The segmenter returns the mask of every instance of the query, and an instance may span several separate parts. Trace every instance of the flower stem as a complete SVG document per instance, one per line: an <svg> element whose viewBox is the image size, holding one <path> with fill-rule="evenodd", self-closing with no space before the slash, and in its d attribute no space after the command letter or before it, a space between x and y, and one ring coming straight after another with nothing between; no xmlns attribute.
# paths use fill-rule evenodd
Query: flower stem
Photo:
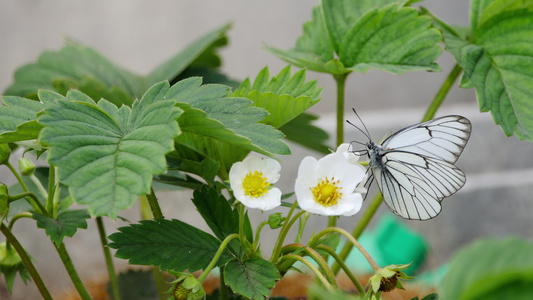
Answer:
<svg viewBox="0 0 533 300"><path fill-rule="evenodd" d="M203 282L207 277L209 273L215 266L218 260L227 246L231 240L238 238L240 238L239 234L234 233L227 236L222 242L214 256L209 264L204 270L202 273L197 279L199 282ZM221 289L223 288L221 285Z"/></svg>
<svg viewBox="0 0 533 300"><path fill-rule="evenodd" d="M55 247L68 273L82 300L88 300L92 299L80 278L78 274L66 249L64 243L59 244L61 245Z"/></svg>
<svg viewBox="0 0 533 300"><path fill-rule="evenodd" d="M245 208L243 204L239 203L238 205L239 221L239 234L238 236L241 244L245 251L250 255L255 249L250 244L245 235L244 230L244 224Z"/></svg>
<svg viewBox="0 0 533 300"><path fill-rule="evenodd" d="M310 240L309 244L314 244L324 235L336 232L341 234L345 236L351 243L354 246L361 252L372 268L376 272L381 268L377 264L368 253L356 239L350 233L343 229L335 227L336 228L327 228L323 230L316 235Z"/></svg>
<svg viewBox="0 0 533 300"><path fill-rule="evenodd" d="M300 244L290 244L282 248L282 254L285 255L291 253L297 255L296 252L300 251L304 254L312 258L318 265L322 271L321 273L325 276L328 281L334 288L338 287L335 276L329 267L325 259L318 253L310 247ZM289 260L289 264L285 267L280 267L280 272L283 273L292 265Z"/></svg>
<svg viewBox="0 0 533 300"><path fill-rule="evenodd" d="M39 212L42 214L46 215L46 209L39 200L33 193L29 192L24 192L24 193L12 196L9 196L9 202L11 202L27 197L34 201L31 201L27 199L26 199L29 204L31 205L34 210Z"/></svg>
<svg viewBox="0 0 533 300"><path fill-rule="evenodd" d="M337 263L341 266L345 273L349 278L352 282L356 288L359 294L360 295L364 295L365 293L364 289L360 282L358 281L350 270L344 262L340 257L334 250L327 246L325 245L321 244L316 247L316 248L320 250L322 250L326 252L334 258Z"/></svg>
<svg viewBox="0 0 533 300"><path fill-rule="evenodd" d="M319 272L319 271L314 265L304 258L298 255L294 254L287 254L289 255L285 255L280 258L280 262L282 262L285 260L296 260L301 262L307 266L317 277L325 288L330 292L332 293L335 291L334 289L322 273Z"/></svg>
<svg viewBox="0 0 533 300"><path fill-rule="evenodd" d="M379 191L374 198L356 226L353 230L351 234L352 238L358 239L380 206L383 200L382 196ZM352 243L346 243L341 250L339 255L342 260L346 259L353 247ZM332 268L333 272L337 274L341 266L337 263L335 263Z"/></svg>
<svg viewBox="0 0 533 300"><path fill-rule="evenodd" d="M111 254L109 248L107 245L108 241L103 222L101 217L96 217L96 221L99 234L104 254L110 282L110 286L112 291L113 297L114 300L121 300L119 287Z"/></svg>
<svg viewBox="0 0 533 300"><path fill-rule="evenodd" d="M297 201L296 200L293 204L281 229L278 238L274 247L270 262L275 263L276 263L280 255L282 246L285 239L291 227L294 223L301 215L305 213L306 212L302 211L298 212L291 220L291 217L297 205Z"/></svg>
<svg viewBox="0 0 533 300"><path fill-rule="evenodd" d="M448 93L463 69L456 63L451 72L450 72L428 108L422 120L423 122L432 119L436 112L443 102ZM358 238L364 230L372 218L382 202L383 199L381 193L378 192L367 210L359 222L353 230L352 235L354 238ZM352 245L346 244L341 251L339 255L343 260L348 256L352 248ZM339 271L340 267L336 262L332 268L332 269L335 274Z"/></svg>
<svg viewBox="0 0 533 300"><path fill-rule="evenodd" d="M253 244L252 247L252 251L254 251L255 252L257 248L259 243L260 235L261 232L263 227L268 224L268 221L262 221L264 222L260 223L256 229L256 231Z"/></svg>
<svg viewBox="0 0 533 300"><path fill-rule="evenodd" d="M53 300L43 281L32 262L31 259L22 246L15 237L10 230L4 223L0 223L0 229L6 238L6 241L10 243L14 247L36 285L40 293L45 300Z"/></svg>

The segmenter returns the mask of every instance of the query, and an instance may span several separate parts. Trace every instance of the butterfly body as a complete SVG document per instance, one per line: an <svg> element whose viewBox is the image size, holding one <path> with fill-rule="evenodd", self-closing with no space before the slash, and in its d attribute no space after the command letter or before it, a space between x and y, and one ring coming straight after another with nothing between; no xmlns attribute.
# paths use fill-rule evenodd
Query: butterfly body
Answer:
<svg viewBox="0 0 533 300"><path fill-rule="evenodd" d="M440 213L442 200L458 191L466 183L466 175L454 165L467 142L471 132L471 124L469 120L461 116L453 115L439 118L404 128L388 137L381 145L370 140L366 145L366 153L369 158L369 166L371 173L368 183L375 179L382 194L385 202L394 213L406 219L425 220L433 218Z"/></svg>

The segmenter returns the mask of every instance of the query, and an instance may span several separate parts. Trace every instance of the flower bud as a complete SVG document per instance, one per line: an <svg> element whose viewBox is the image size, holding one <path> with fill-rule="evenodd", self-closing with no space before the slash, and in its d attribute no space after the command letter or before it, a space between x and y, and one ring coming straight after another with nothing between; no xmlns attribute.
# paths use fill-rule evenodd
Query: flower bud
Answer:
<svg viewBox="0 0 533 300"><path fill-rule="evenodd" d="M6 164L8 161L11 153L11 149L10 149L8 144L7 143L4 143L0 144L0 164Z"/></svg>
<svg viewBox="0 0 533 300"><path fill-rule="evenodd" d="M284 222L286 218L281 216L283 215L280 213L275 213L270 215L269 216L268 223L271 229L276 229L282 227L283 223Z"/></svg>
<svg viewBox="0 0 533 300"><path fill-rule="evenodd" d="M25 176L31 176L33 173L35 169L35 166L33 162L28 158L20 158L18 161L19 165L19 169L22 175Z"/></svg>

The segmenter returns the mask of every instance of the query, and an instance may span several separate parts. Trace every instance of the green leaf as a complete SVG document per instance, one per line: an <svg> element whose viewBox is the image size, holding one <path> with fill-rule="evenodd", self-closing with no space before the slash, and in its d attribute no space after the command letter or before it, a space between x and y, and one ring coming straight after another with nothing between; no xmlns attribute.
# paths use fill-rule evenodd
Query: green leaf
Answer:
<svg viewBox="0 0 533 300"><path fill-rule="evenodd" d="M192 201L201 215L202 217L218 239L223 240L229 235L233 233L238 233L239 229L239 218L237 210L233 210L226 199L214 189L205 186L200 189L194 191Z"/></svg>
<svg viewBox="0 0 533 300"><path fill-rule="evenodd" d="M116 256L123 259L128 259L130 264L148 265L159 266L162 270L185 271L193 272L206 267L214 256L218 249L221 243L214 237L196 228L178 220L174 220L156 219L157 220L144 220L137 224L119 228L119 232L110 235L109 239L113 241L108 246L117 250ZM217 266L225 264L232 257L225 250L217 262Z"/></svg>
<svg viewBox="0 0 533 300"><path fill-rule="evenodd" d="M36 120L36 114L44 108L43 104L39 102L15 96L3 96L2 101L4 105L0 107L0 115L2 116L0 119L0 143L6 143L22 141L36 139L42 127Z"/></svg>
<svg viewBox="0 0 533 300"><path fill-rule="evenodd" d="M482 299L486 300L497 299L526 299L530 298L533 281L533 258L531 254L533 250L533 243L521 238L514 237L500 240L496 239L483 239L475 242L458 252L451 260L449 269L443 279L440 288L442 299Z"/></svg>
<svg viewBox="0 0 533 300"><path fill-rule="evenodd" d="M203 187L194 191L192 200L198 211L209 227L220 241L224 240L228 235L239 232L239 218L238 211L232 208L224 196L211 187L203 186ZM246 213L244 220L244 229L247 239L251 242L253 242L253 233L250 221ZM235 244L230 244L237 254L241 249L236 240L235 239Z"/></svg>
<svg viewBox="0 0 533 300"><path fill-rule="evenodd" d="M475 87L481 111L491 111L496 124L500 125L507 136L516 134L519 139L533 141L533 111L531 104L533 93L529 87L533 74L533 51L529 45L533 37L533 26L530 21L533 17L533 1L500 0L490 1L473 1L471 9L471 36L463 36L442 21L432 15L435 25L443 31L447 50L451 52L464 71L461 81L461 86L465 88ZM431 14L426 9L425 14Z"/></svg>
<svg viewBox="0 0 533 300"><path fill-rule="evenodd" d="M287 139L323 154L329 154L333 148L326 145L330 136L321 128L313 125L312 122L318 119L318 117L310 114L305 113L298 116L280 128L281 131L285 134Z"/></svg>
<svg viewBox="0 0 533 300"><path fill-rule="evenodd" d="M87 204L90 213L96 216L106 215L112 218L116 218L118 210L129 208L138 196L149 192L153 174L162 174L166 169L165 154L173 148L173 139L179 132L179 128L175 120L181 113L173 100L162 100L169 87L166 81L152 87L141 99L134 102L132 108L123 105L120 109L108 101L102 99L96 106L88 96L73 90L67 94L67 100L55 93L55 103L47 105L42 115L37 120L46 127L41 131L40 138L42 143L49 146L48 161L58 167L58 176L62 183L67 185L75 201L80 204ZM39 96L51 102L54 98L53 94L40 92Z"/></svg>
<svg viewBox="0 0 533 300"><path fill-rule="evenodd" d="M187 68L193 65L192 67L204 66L217 67L220 65L220 59L216 53L216 48L225 45L227 41L225 35L227 31L231 26L227 24L210 32L196 40L188 46L182 51L166 61L159 66L148 75L146 77L146 85L151 85L164 80L171 80L175 78Z"/></svg>
<svg viewBox="0 0 533 300"><path fill-rule="evenodd" d="M254 259L243 260L234 260L229 262L224 269L224 273L225 283L230 285L231 289L235 292L248 298L260 300L265 299L270 293L270 289L274 287L276 281L280 279L280 275L276 267L266 260L258 258L252 258Z"/></svg>
<svg viewBox="0 0 533 300"><path fill-rule="evenodd" d="M347 33L362 16L372 9L381 8L389 4L396 3L402 6L407 1L391 0L360 0L356 1L352 0L324 0L322 3L322 9L324 14L324 18L330 39L336 52L339 53L340 48Z"/></svg>
<svg viewBox="0 0 533 300"><path fill-rule="evenodd" d="M441 49L438 44L441 40L441 34L435 28L431 28L431 19L425 16L420 16L416 9L409 7L402 7L407 1L394 1L390 0L370 1L342 0L338 1L322 1L322 7L314 7L312 21L305 24L303 34L299 39L294 49L286 51L273 48L266 49L289 63L312 70L337 75L345 74L353 71L366 72L371 68L379 69L395 74L402 74L409 71L420 70L436 71L441 70L435 62L441 53ZM333 48L338 55L338 60L333 57Z"/></svg>
<svg viewBox="0 0 533 300"><path fill-rule="evenodd" d="M440 56L442 50L438 44L441 40L441 35L439 31L431 27L431 19L426 16L420 16L416 9L409 7L400 8L396 5L390 5L380 9L372 10L363 16L347 33L339 53L339 59L349 69L360 72L365 72L370 68L376 68L396 74L401 74L409 71L422 70L439 71L440 69L434 61Z"/></svg>
<svg viewBox="0 0 533 300"><path fill-rule="evenodd" d="M283 69L280 73L269 81L269 72L267 66L262 70L257 77L251 88L246 86L249 84L249 80L245 80L241 87L234 92L233 96L240 97L244 97L252 100L254 105L266 109L270 114L261 122L278 128L302 113L320 100L321 88L316 88L317 83L316 80L305 82L305 70L300 70L291 77L290 65Z"/></svg>
<svg viewBox="0 0 533 300"><path fill-rule="evenodd" d="M152 270L126 270L128 271L119 273L117 277L119 288L121 298L131 300L159 300L159 294ZM107 292L111 298L113 296L110 285L108 283ZM166 288L170 290L170 285L165 284ZM115 300L119 299L112 299Z"/></svg>
<svg viewBox="0 0 533 300"><path fill-rule="evenodd" d="M89 87L85 92L98 94L98 90L94 88L94 85L82 84L79 82L84 78L89 77L88 81L98 82L109 89L119 89L131 97L138 97L142 95L143 87L141 78L117 66L91 48L70 41L58 52L49 51L45 52L40 55L37 63L30 64L20 68L15 73L15 80L14 84L7 88L4 94L11 95L25 96L29 94L35 94L38 89L54 89L54 81L59 79L68 80L81 88L82 86ZM100 88L101 84L96 86Z"/></svg>
<svg viewBox="0 0 533 300"><path fill-rule="evenodd" d="M272 127L258 122L265 118L268 114L265 110L251 106L252 102L248 99L240 98L225 97L229 91L229 87L215 84L201 85L202 80L198 78L190 78L173 85L166 95L166 99L178 99L178 104L184 111L180 121L180 126L183 132L176 140L177 143L189 148L206 157L210 157L219 161L224 158L217 153L210 153L213 149L213 144L217 141L233 144L239 147L271 156L275 154L290 154L289 147L278 139L284 135Z"/></svg>
<svg viewBox="0 0 533 300"><path fill-rule="evenodd" d="M37 220L37 226L40 228L45 229L46 233L55 244L57 246L62 243L64 236L72 237L79 228L86 229L87 225L86 219L90 218L90 216L86 210L68 210L58 214L57 218L52 218L33 211L32 214L34 219Z"/></svg>

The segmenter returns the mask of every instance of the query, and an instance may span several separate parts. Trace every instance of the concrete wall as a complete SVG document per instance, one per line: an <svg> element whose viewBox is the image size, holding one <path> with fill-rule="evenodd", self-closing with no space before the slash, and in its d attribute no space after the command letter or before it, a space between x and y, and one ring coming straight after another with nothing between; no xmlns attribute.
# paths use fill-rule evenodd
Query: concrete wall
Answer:
<svg viewBox="0 0 533 300"><path fill-rule="evenodd" d="M12 81L12 75L19 66L34 61L43 50L60 49L66 37L73 38L96 49L118 64L136 73L145 74L199 36L227 22L234 22L229 34L230 45L221 51L224 72L233 78L240 79L257 74L260 69L268 64L273 75L287 64L261 49L264 44L285 49L291 48L301 32L302 24L310 18L312 7L319 1L245 0L211 1L127 0L60 1L24 0L14 1L0 0L0 90L4 90ZM474 90L464 90L455 86L438 115L461 114L471 119L474 127L471 139L458 164L469 177L466 186L454 196L444 200L442 214L429 222L405 222L426 236L433 251L426 268L436 267L449 259L453 251L477 237L486 236L523 235L531 238L533 226L531 222L533 182L533 151L530 143L518 141L515 137L506 138L498 127L493 124L490 114L479 114ZM353 106L357 109L376 139L420 120L427 106L453 66L452 56L445 53L439 60L443 73L415 72L397 76L373 70L365 74L351 74L347 82L346 117L353 118L349 111ZM36 261L37 267L54 292L71 287L69 279L48 239L42 230L35 231L35 221L24 220L17 223L14 230ZM105 275L94 222L90 221L88 230L79 232L73 239L67 239L66 243L74 261L84 279ZM319 79L319 86L324 87L323 100L310 110L322 117L318 123L329 132L334 134L335 84L330 76L308 72L308 79ZM206 229L189 201L190 193L160 193L160 197L168 218L178 218ZM468 0L432 1L421 3L447 22L468 25ZM292 191L299 161L306 155L317 155L292 144L293 155L284 158L281 188L286 192ZM17 280L13 299L38 299L34 283L25 286ZM359 216L341 218L340 224L347 229L352 229ZM353 129L347 128L345 134L346 140L363 139ZM125 226L123 221L106 221L109 234L118 226ZM3 166L0 170L1 179L11 183L15 181ZM134 208L121 214L135 221L138 217L138 209ZM267 254L274 235L265 235L264 247ZM317 229L325 223L325 218L311 218ZM257 223L268 215L255 213ZM116 259L120 269L125 269L125 263Z"/></svg>

